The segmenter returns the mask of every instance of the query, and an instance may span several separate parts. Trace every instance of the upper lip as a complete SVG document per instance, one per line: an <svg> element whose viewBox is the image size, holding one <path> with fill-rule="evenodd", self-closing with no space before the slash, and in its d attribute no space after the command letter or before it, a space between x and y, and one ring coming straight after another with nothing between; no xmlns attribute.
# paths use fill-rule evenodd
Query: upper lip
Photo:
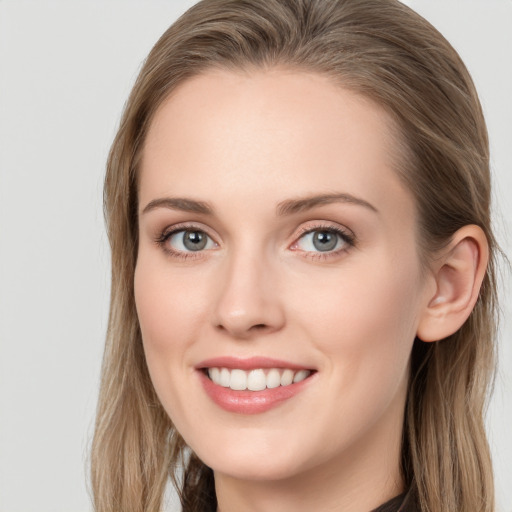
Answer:
<svg viewBox="0 0 512 512"><path fill-rule="evenodd" d="M259 356L256 356L248 358L240 358L229 356L222 356L204 360L196 365L196 369L214 368L215 367L219 368L238 369L247 370L271 368L280 368L296 370L303 370L301 369L313 370L313 368L283 360Z"/></svg>

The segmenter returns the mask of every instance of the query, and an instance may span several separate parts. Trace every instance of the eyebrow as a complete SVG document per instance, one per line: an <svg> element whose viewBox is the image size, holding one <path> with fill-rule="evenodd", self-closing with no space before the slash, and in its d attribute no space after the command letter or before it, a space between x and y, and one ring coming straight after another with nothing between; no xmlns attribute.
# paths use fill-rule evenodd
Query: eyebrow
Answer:
<svg viewBox="0 0 512 512"><path fill-rule="evenodd" d="M277 205L276 212L278 216L285 216L307 211L317 206L321 206L336 203L345 203L352 204L364 207L378 214L378 210L370 203L362 199L346 193L331 193L311 196L303 198L282 201ZM157 208L164 208L207 215L212 215L214 210L209 203L187 198L178 198L167 197L151 200L142 211L142 215Z"/></svg>
<svg viewBox="0 0 512 512"><path fill-rule="evenodd" d="M178 198L164 197L166 198L161 198L150 201L145 207L142 212L144 214L157 208L164 208L202 214L211 215L213 214L213 208L206 202L183 198Z"/></svg>
<svg viewBox="0 0 512 512"><path fill-rule="evenodd" d="M323 194L297 199L286 200L279 203L277 207L277 214L281 216L299 213L313 208L317 206L326 205L334 203L345 203L352 204L364 207L378 214L378 210L370 203L362 199L346 193L332 193L330 194Z"/></svg>

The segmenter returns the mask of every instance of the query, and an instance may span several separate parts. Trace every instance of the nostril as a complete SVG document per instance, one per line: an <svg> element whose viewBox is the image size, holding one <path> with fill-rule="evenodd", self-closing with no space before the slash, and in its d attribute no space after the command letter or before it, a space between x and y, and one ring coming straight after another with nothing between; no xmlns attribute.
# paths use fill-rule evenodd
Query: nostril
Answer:
<svg viewBox="0 0 512 512"><path fill-rule="evenodd" d="M216 330L222 332L226 333L230 333L238 338L248 338L254 335L262 335L266 333L272 331L271 326L265 323L259 323L249 326L248 328L244 328L233 325L228 325L218 324L215 326Z"/></svg>

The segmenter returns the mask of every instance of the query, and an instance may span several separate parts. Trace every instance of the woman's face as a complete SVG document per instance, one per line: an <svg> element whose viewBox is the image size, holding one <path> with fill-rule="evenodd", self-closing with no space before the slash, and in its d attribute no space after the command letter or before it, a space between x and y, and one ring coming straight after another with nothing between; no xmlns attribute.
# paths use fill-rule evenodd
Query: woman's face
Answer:
<svg viewBox="0 0 512 512"><path fill-rule="evenodd" d="M370 475L376 467L397 470L410 353L421 313L428 301L415 241L416 218L413 197L402 185L393 167L395 154L390 121L384 111L371 102L335 85L320 75L276 70L247 72L209 71L184 83L161 105L148 131L141 164L139 199L140 242L135 277L135 297L150 376L162 404L186 442L219 475L258 480L281 479L319 468Z"/></svg>

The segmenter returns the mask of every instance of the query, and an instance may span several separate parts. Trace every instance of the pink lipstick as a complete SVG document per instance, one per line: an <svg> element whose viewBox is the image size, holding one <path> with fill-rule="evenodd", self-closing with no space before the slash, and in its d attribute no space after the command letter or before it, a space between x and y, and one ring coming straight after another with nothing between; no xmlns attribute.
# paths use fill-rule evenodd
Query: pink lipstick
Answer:
<svg viewBox="0 0 512 512"><path fill-rule="evenodd" d="M258 414L271 409L301 392L310 382L315 370L291 362L261 357L255 357L244 359L229 357L222 357L202 361L196 368L203 387L211 400L226 411L244 414Z"/></svg>

